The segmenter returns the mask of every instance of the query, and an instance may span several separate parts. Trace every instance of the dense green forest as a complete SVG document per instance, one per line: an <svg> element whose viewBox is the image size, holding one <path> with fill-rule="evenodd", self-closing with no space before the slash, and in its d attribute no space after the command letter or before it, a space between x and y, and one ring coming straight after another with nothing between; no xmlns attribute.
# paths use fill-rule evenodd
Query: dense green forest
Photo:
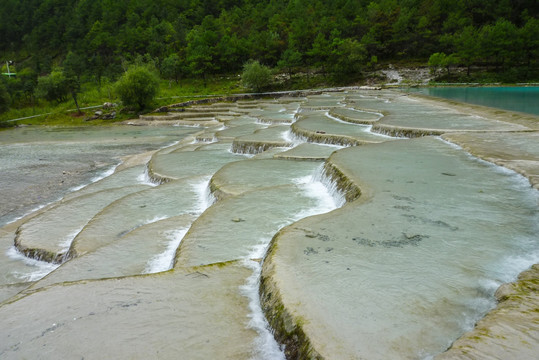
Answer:
<svg viewBox="0 0 539 360"><path fill-rule="evenodd" d="M500 73L509 73L509 78L520 81L536 77L539 48L539 2L534 0L215 0L0 0L0 61L13 60L18 73L17 80L6 85L13 101L31 98L39 76L46 75L61 68L69 77L100 84L103 79L116 80L133 62L151 64L163 78L177 80L187 77L209 77L221 74L239 73L246 62L251 59L290 75L301 70L328 75L337 82L353 81L361 77L362 72L383 63L413 61L442 67L475 65L490 68Z"/></svg>

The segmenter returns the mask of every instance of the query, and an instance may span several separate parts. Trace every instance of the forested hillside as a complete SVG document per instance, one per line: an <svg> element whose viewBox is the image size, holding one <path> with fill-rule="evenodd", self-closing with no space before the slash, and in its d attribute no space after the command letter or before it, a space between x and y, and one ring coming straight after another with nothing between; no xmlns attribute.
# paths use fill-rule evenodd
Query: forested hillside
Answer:
<svg viewBox="0 0 539 360"><path fill-rule="evenodd" d="M134 62L152 64L162 78L176 80L187 77L205 77L220 74L236 74L250 58L288 75L302 70L330 76L337 83L349 82L359 78L364 71L389 62L418 62L440 68L477 65L501 73L509 73L508 79L520 81L535 77L539 50L539 2L534 0L215 0L0 0L0 48L2 67L7 60L13 60L18 80L7 85L12 100L32 98L38 75L46 75L57 69L61 69L79 82L82 78L100 84L103 77L113 82Z"/></svg>
<svg viewBox="0 0 539 360"><path fill-rule="evenodd" d="M537 57L538 25L536 16L539 12L538 1L531 0L270 0L2 0L0 16L0 51L17 54L19 62L28 59L38 72L48 72L53 65L61 63L70 51L73 60L80 61L81 71L89 71L96 75L120 73L122 62L132 60L137 54L149 56L161 65L167 57L177 56L187 74L238 72L244 62L251 58L269 66L289 66L340 67L343 72L354 71L358 59L363 65L372 60L427 58L434 52L458 53L464 62L527 62Z"/></svg>

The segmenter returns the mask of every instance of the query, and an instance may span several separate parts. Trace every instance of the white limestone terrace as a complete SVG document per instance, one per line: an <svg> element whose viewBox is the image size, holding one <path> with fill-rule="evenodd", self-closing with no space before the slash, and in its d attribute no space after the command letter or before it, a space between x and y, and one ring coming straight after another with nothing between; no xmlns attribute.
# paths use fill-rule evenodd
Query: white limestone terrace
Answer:
<svg viewBox="0 0 539 360"><path fill-rule="evenodd" d="M495 290L539 259L537 240L538 194L529 184L537 184L539 154L536 121L533 117L494 114L488 110L407 97L395 91L349 90L270 99L223 101L186 106L169 106L167 115L133 121L147 130L161 124L199 127L173 145L147 155L127 159L115 174L0 229L0 244L36 249L26 255L60 263L28 282L5 279L0 288L0 358L150 358L313 359L366 358L370 359L453 358L472 352L476 358L489 358L493 352L515 358L538 351L536 312L519 315L537 303L537 291L528 285L537 279L533 272L499 298L512 311L501 331L489 332L501 312L490 312L476 332L457 340L496 305ZM0 264L4 272L25 270L13 257Z"/></svg>

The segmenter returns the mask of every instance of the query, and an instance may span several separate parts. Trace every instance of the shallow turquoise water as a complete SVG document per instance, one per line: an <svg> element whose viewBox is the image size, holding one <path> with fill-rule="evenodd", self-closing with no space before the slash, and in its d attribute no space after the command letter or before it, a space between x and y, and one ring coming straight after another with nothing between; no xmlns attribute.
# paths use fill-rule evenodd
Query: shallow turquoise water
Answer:
<svg viewBox="0 0 539 360"><path fill-rule="evenodd" d="M474 104L533 114L539 115L539 86L531 87L447 87L425 88L418 88L408 89L405 91L417 92L422 94L461 101Z"/></svg>

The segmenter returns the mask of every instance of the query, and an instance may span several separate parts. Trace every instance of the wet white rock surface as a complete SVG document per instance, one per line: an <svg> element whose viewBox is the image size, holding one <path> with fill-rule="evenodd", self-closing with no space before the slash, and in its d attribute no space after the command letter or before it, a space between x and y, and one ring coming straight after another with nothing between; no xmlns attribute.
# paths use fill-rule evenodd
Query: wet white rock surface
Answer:
<svg viewBox="0 0 539 360"><path fill-rule="evenodd" d="M64 204L81 204L79 209L57 203L0 228L0 270L0 300L7 300L0 305L0 358L166 358L201 358L268 359L299 358L424 358L440 354L496 304L494 290L539 259L536 241L538 208L537 192L528 186L535 183L538 155L531 117L496 112L413 98L394 91L359 90L277 99L196 106L158 118L135 121L148 127L116 128L101 139L97 133L64 132L70 142L108 151L115 141L118 149L140 149L141 155L124 158L116 173L79 190L64 191ZM23 257L14 247L17 230L26 237L30 229L43 229L43 240L33 236L32 244L46 248L58 243L59 234L73 233L74 218L90 217L70 246L72 259L60 266ZM511 349L506 354L526 356L536 350L536 343L519 352L518 341L526 341L526 334L517 327L505 343L479 329L494 349ZM123 186L142 189L110 201L92 215L83 201ZM32 150L34 138L43 140L38 131L0 144L12 151ZM389 138L387 134L407 138L439 133L462 148L432 137L414 140ZM467 152L522 173L529 180L471 157ZM514 306L511 313L522 322L534 320ZM453 347L474 348L473 334ZM58 141L58 132L44 132L45 140ZM257 294L262 263L262 308ZM496 322L495 318L480 325L487 329ZM271 334L286 345L283 352ZM169 145L158 152L152 144ZM18 167L16 158L9 158L14 170ZM96 167L119 163L117 158ZM175 127L182 122L198 128ZM263 259L274 236L269 256ZM529 306L538 303L532 295Z"/></svg>

